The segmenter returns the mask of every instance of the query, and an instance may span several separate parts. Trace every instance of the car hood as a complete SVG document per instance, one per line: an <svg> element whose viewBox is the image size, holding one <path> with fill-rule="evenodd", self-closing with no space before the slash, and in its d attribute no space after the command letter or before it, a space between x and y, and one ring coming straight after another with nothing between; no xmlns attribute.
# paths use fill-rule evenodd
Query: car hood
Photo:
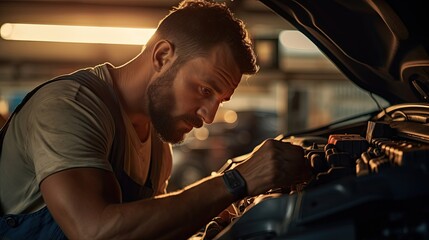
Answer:
<svg viewBox="0 0 429 240"><path fill-rule="evenodd" d="M429 44L428 31L429 15L424 5L425 1L383 0L326 0L322 1L306 0L259 0L283 17L316 44L321 51L351 80L360 87L384 98L392 104L411 102L429 102Z"/></svg>

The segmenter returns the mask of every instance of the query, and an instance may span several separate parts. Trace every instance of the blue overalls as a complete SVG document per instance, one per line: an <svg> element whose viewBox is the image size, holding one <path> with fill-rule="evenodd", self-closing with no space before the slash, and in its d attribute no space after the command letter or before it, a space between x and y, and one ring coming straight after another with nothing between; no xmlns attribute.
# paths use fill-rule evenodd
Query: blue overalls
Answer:
<svg viewBox="0 0 429 240"><path fill-rule="evenodd" d="M35 212L28 214L17 214L19 215L8 214L0 217L0 239L3 240L58 240L67 239L63 232L54 220L46 207L45 207Z"/></svg>

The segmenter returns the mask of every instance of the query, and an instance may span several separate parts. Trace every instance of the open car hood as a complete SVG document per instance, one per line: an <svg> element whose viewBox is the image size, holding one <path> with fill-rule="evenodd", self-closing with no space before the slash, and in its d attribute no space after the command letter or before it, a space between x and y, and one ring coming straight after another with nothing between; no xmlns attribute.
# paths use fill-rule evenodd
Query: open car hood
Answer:
<svg viewBox="0 0 429 240"><path fill-rule="evenodd" d="M398 0L354 0L350 1L336 0L315 1L311 0L259 0L283 17L316 44L321 51L351 80L360 87L384 98L392 104L411 102L429 102L429 97L429 25L429 15L423 1L415 0L410 1Z"/></svg>

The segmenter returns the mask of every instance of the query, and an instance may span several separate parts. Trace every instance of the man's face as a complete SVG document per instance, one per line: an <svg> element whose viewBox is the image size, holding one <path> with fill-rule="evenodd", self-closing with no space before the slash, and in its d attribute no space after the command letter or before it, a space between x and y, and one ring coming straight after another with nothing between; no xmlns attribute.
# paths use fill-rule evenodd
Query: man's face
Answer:
<svg viewBox="0 0 429 240"><path fill-rule="evenodd" d="M197 127L201 127L203 123L202 119L193 114L186 113L176 116L172 115L176 106L176 99L173 90L173 83L181 64L176 64L169 69L162 75L156 79L155 78L154 84L151 84L148 89L149 101L149 110L154 128L155 128L162 140L171 143L178 143L182 141L186 133L193 129L191 127L179 129L177 125L178 123L183 121L188 122L193 126Z"/></svg>
<svg viewBox="0 0 429 240"><path fill-rule="evenodd" d="M219 104L230 99L241 78L241 74L238 69L227 47L222 45L214 48L208 56L202 57L197 57L182 64L174 64L155 80L152 83L148 88L149 112L154 127L162 139L167 142L174 143L180 143L184 138L185 134L191 131L194 127L198 128L202 126L204 122L209 123L213 122Z"/></svg>

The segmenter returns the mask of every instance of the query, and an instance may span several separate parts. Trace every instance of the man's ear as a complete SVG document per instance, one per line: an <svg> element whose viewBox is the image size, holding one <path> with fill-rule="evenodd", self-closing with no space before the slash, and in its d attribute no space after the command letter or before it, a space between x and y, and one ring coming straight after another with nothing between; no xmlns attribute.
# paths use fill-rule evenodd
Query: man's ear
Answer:
<svg viewBox="0 0 429 240"><path fill-rule="evenodd" d="M153 65L155 70L157 71L161 71L162 67L168 63L169 62L173 60L174 54L174 48L173 44L166 40L159 40L155 45L153 49L152 60Z"/></svg>

